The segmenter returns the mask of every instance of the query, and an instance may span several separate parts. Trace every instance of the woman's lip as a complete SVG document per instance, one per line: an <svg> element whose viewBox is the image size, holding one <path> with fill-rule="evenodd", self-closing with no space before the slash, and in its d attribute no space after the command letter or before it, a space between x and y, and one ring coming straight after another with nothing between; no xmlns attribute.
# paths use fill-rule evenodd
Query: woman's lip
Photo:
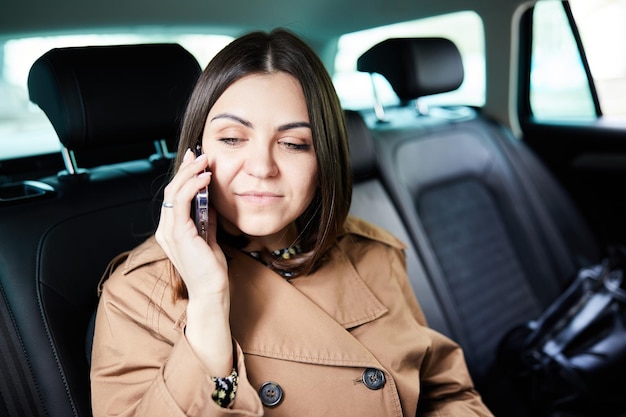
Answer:
<svg viewBox="0 0 626 417"><path fill-rule="evenodd" d="M281 195L269 192L247 191L248 192L237 193L237 195L246 201L258 204L265 204L272 203L282 198Z"/></svg>
<svg viewBox="0 0 626 417"><path fill-rule="evenodd" d="M251 190L253 191L248 191L237 193L238 195L243 196L266 197L281 197L281 195L271 192L265 191L261 191Z"/></svg>

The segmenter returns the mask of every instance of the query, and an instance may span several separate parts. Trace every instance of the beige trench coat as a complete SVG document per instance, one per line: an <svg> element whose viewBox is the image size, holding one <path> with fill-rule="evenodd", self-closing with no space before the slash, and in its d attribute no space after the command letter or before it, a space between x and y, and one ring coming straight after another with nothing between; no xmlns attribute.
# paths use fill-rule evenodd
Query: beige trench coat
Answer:
<svg viewBox="0 0 626 417"><path fill-rule="evenodd" d="M313 274L288 281L245 254L229 250L231 290L231 327L238 358L239 388L231 409L222 409L211 400L214 384L184 337L186 301L172 302L169 260L152 237L131 252L104 284L96 322L91 378L94 416L290 416L395 417L419 415L430 416L491 416L473 387L460 348L450 340L426 327L424 318L406 276L403 244L387 233L354 218L349 218L343 232L326 265ZM269 408L261 403L258 390L266 381L280 385L282 399L278 405ZM382 371L386 382L380 389L369 389L361 377L366 369Z"/></svg>

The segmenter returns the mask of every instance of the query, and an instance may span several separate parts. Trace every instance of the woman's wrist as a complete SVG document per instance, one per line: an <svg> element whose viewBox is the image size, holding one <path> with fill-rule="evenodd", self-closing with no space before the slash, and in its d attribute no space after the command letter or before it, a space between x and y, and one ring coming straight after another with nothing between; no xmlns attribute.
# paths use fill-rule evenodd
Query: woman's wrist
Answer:
<svg viewBox="0 0 626 417"><path fill-rule="evenodd" d="M187 310L187 323L185 329L185 334L190 346L203 363L209 375L220 377L229 375L233 368L233 350L228 308L214 304L210 301L197 306L189 304Z"/></svg>
<svg viewBox="0 0 626 417"><path fill-rule="evenodd" d="M217 320L222 317L229 318L230 310L230 295L226 290L225 292L216 294L212 293L205 294L189 293L187 307L187 316L206 317L212 317Z"/></svg>

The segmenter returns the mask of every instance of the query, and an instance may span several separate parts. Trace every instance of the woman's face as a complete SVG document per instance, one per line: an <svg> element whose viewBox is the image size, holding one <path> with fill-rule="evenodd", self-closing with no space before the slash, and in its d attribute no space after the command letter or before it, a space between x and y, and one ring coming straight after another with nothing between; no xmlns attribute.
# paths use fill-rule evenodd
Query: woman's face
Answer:
<svg viewBox="0 0 626 417"><path fill-rule="evenodd" d="M317 186L317 162L305 99L299 81L287 73L278 72L271 74L257 74L244 77L235 82L221 95L208 114L202 140L203 149L209 160L209 168L212 172L210 199L212 205L222 217L226 230L232 233L242 232L251 237L264 237L270 245L289 245L295 237L292 226L295 219L301 215L311 202Z"/></svg>

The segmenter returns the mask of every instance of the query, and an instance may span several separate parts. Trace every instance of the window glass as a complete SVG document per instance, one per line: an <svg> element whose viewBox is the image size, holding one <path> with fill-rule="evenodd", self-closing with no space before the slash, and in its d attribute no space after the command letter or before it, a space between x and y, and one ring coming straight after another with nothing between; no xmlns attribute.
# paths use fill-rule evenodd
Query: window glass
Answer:
<svg viewBox="0 0 626 417"><path fill-rule="evenodd" d="M599 1L577 0L570 0L570 6L578 27L596 89L603 115L609 117L626 118L626 56L623 52L626 35L626 0L605 0Z"/></svg>
<svg viewBox="0 0 626 417"><path fill-rule="evenodd" d="M563 7L560 1L545 1L536 3L533 15L532 42L530 81L530 106L534 117L539 120L562 119L592 119L596 117L593 100L581 57L576 44L575 39Z"/></svg>
<svg viewBox="0 0 626 417"><path fill-rule="evenodd" d="M168 42L178 43L190 51L198 60L203 68L213 56L230 41L232 37L217 35L178 33L174 32L162 32L158 34L143 34L139 33L123 34L96 34L40 37L0 40L0 160L54 152L58 152L61 145L52 126L43 112L35 105L29 101L27 87L28 73L33 62L51 48L61 47Z"/></svg>
<svg viewBox="0 0 626 417"><path fill-rule="evenodd" d="M552 0L538 2L535 6L533 14L533 38L531 64L530 102L533 115L540 120L592 120L597 118L590 87L575 40L562 3ZM594 2L583 0L570 0L569 4L579 32L598 98L602 114L607 117L626 118L626 55L621 53L623 40L626 36L626 0L605 0Z"/></svg>
<svg viewBox="0 0 626 417"><path fill-rule="evenodd" d="M442 37L452 40L460 50L463 62L465 74L464 82L459 89L451 92L425 97L421 100L430 105L460 104L482 106L485 102L485 68L484 31L482 21L476 13L471 11L465 11L417 20L346 34L339 39L334 71L334 82L343 107L351 109L363 109L373 107L375 102L372 84L374 83L379 99L386 105L398 104L399 100L383 76L375 74L372 81L369 74L356 71L356 63L359 56L374 45L388 38L403 37Z"/></svg>

